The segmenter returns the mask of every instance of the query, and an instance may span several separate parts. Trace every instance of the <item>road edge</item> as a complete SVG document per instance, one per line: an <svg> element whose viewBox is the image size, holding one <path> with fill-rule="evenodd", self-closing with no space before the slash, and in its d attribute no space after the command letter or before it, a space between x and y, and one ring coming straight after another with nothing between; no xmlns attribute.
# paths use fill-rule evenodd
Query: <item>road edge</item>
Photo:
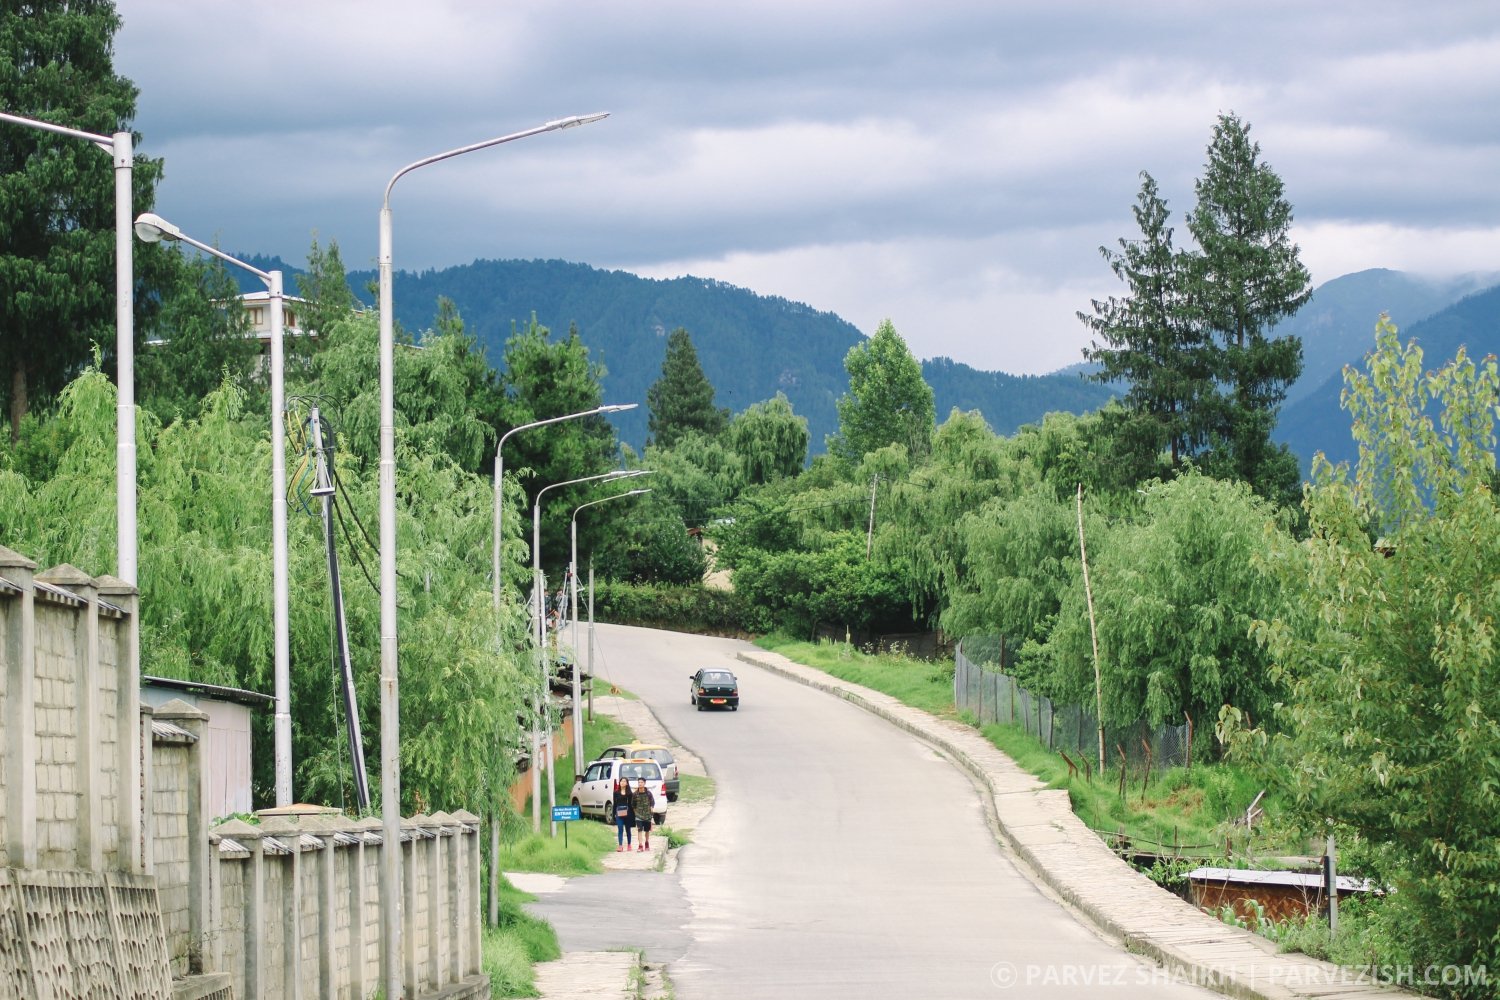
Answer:
<svg viewBox="0 0 1500 1000"><path fill-rule="evenodd" d="M1345 1000L1419 996L1413 992L1358 981L1358 972L1298 954L1277 952L1273 943L1248 931L1230 926L1164 891L1120 859L1073 813L1066 790L1049 789L968 726L939 718L878 691L840 679L776 653L761 651L736 653L739 660L842 699L890 723L943 752L988 791L1001 840L1022 863L1018 868L1057 896L1100 931L1120 941L1127 950L1152 959L1183 981L1245 1000L1279 1000L1325 997L1332 983L1355 986L1338 992Z"/></svg>

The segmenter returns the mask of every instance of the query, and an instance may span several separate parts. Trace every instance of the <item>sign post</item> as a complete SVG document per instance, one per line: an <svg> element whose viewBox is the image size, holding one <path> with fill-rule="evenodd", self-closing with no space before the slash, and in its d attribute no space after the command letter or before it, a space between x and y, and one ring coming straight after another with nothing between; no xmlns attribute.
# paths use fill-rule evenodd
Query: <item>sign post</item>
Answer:
<svg viewBox="0 0 1500 1000"><path fill-rule="evenodd" d="M568 822L581 819L580 808L576 805L567 805L565 806L552 806L551 811L551 819L553 823L562 822L564 831L565 849L568 845Z"/></svg>

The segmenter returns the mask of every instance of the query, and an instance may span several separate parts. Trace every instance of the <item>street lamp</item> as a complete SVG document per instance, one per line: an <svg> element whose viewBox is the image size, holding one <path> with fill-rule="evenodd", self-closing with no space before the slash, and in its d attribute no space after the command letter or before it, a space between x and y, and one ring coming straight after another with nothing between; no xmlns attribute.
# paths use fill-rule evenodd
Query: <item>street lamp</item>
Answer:
<svg viewBox="0 0 1500 1000"><path fill-rule="evenodd" d="M575 772L582 762L583 754L583 743L581 709L580 655L578 637L579 609L578 596L577 524L578 513L585 508L611 501L648 493L652 490L643 488L583 503L574 509L570 522L570 558L571 602L573 614L572 637L574 656L572 683L572 715L574 734L574 752Z"/></svg>
<svg viewBox="0 0 1500 1000"><path fill-rule="evenodd" d="M392 300L392 218L389 199L395 183L412 170L453 157L535 135L591 123L607 117L605 112L550 121L537 127L449 150L411 163L397 171L386 185L379 217L378 271L379 277L380 434L379 503L381 678L382 827L384 844L381 863L381 892L383 975L386 997L403 996L400 913L400 836L399 711L397 657L396 548L394 424L394 346Z"/></svg>
<svg viewBox="0 0 1500 1000"><path fill-rule="evenodd" d="M133 159L133 137L130 131L121 131L105 136L7 113L0 112L0 121L85 140L111 154L114 168L115 200L117 403L116 425L117 467L117 577L132 585L137 584L136 460L133 367L133 256L130 236L133 211L132 177Z"/></svg>
<svg viewBox="0 0 1500 1000"><path fill-rule="evenodd" d="M589 410L526 423L509 429L500 438L495 452L492 563L492 606L496 616L496 648L498 656L500 648L500 626L498 617L502 596L503 448L509 437L522 431L570 420L634 409L638 403L608 404ZM489 920L492 926L497 925L499 917L499 830L498 815L491 816L491 858Z"/></svg>
<svg viewBox="0 0 1500 1000"><path fill-rule="evenodd" d="M638 403L607 404L589 410L531 422L511 428L500 437L495 454L494 493L494 515L492 561L492 604L495 611L499 611L501 598L502 557L503 475L503 447L507 439L514 434L534 428L585 417L621 412L636 408Z"/></svg>
<svg viewBox="0 0 1500 1000"><path fill-rule="evenodd" d="M533 507L533 591L536 601L536 635L538 670L542 685L538 705L539 712L545 709L547 694L544 603L545 599L540 562L540 513L542 498L548 490L588 482L607 482L649 474L649 470L616 470L609 472L547 485L537 491ZM538 763L539 737L534 719L532 744L533 832L540 831L540 770ZM550 714L548 714L546 730L546 749L544 763L548 773L549 806L555 805L555 779L551 757L551 737ZM552 835L557 831L553 820Z"/></svg>
<svg viewBox="0 0 1500 1000"><path fill-rule="evenodd" d="M139 215L134 226L136 236L145 243L180 242L258 276L268 287L270 308L271 437L272 481L274 694L274 738L275 800L278 808L292 804L292 748L290 710L287 521L284 434L284 306L283 273L279 270L266 272L186 235L176 226L152 212Z"/></svg>

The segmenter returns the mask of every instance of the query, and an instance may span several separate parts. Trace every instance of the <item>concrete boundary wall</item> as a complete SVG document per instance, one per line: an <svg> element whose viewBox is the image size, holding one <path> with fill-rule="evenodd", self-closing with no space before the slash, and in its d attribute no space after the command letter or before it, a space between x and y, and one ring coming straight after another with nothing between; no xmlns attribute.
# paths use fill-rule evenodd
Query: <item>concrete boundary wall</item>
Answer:
<svg viewBox="0 0 1500 1000"><path fill-rule="evenodd" d="M367 998L378 991L381 979L379 888L380 852L384 849L379 818L355 820L322 810L271 811L256 826L237 818L217 826L208 838L212 848L206 952L211 965L230 974L237 997L314 998ZM489 997L489 982L481 972L480 923L480 818L462 811L403 819L402 835L404 979L407 997Z"/></svg>

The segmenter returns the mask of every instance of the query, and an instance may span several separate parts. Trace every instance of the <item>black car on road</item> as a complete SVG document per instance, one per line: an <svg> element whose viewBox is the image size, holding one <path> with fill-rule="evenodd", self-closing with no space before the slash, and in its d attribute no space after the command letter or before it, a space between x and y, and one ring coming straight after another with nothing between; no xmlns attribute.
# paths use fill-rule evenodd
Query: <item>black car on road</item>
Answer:
<svg viewBox="0 0 1500 1000"><path fill-rule="evenodd" d="M691 676L690 702L700 711L710 708L726 708L730 710L737 710L739 703L738 680L733 672L720 668L704 668Z"/></svg>

